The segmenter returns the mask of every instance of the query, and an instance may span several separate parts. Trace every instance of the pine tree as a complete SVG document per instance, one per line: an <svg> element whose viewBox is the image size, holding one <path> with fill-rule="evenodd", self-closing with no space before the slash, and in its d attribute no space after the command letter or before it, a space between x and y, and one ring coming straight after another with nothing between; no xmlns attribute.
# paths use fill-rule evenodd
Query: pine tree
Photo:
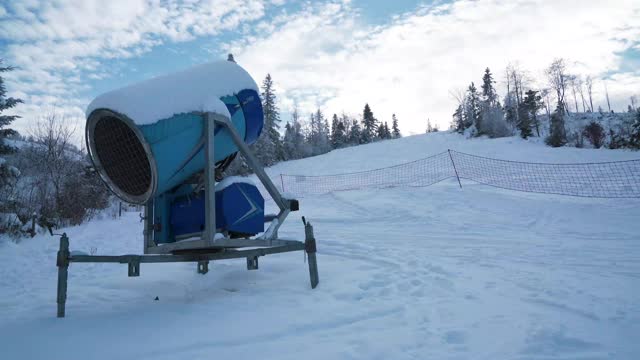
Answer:
<svg viewBox="0 0 640 360"><path fill-rule="evenodd" d="M294 140L295 136L293 127L288 121L285 125L285 131L283 139L284 160L289 160L296 159L296 152Z"/></svg>
<svg viewBox="0 0 640 360"><path fill-rule="evenodd" d="M331 129L327 118L325 118L323 122L323 140L325 141L325 145L324 152L328 152L332 150L331 141Z"/></svg>
<svg viewBox="0 0 640 360"><path fill-rule="evenodd" d="M640 110L639 108L636 112L636 116L635 121L632 126L632 131L630 136L629 143L630 147L638 149L640 149Z"/></svg>
<svg viewBox="0 0 640 360"><path fill-rule="evenodd" d="M268 73L262 84L262 103L264 115L264 123L263 130L259 138L254 145L256 152L256 156L262 162L264 166L270 166L284 158L284 152L280 138L279 128L280 121L279 110L276 103L276 97L271 76Z"/></svg>
<svg viewBox="0 0 640 360"><path fill-rule="evenodd" d="M293 139L295 150L295 158L297 159L305 157L309 154L308 144L306 144L305 139L302 128L302 125L299 120L299 116L297 106L292 113L292 123Z"/></svg>
<svg viewBox="0 0 640 360"><path fill-rule="evenodd" d="M367 102L364 108L363 113L363 120L362 139L362 143L368 143L374 140L377 134L377 121L374 116Z"/></svg>
<svg viewBox="0 0 640 360"><path fill-rule="evenodd" d="M508 125L512 127L516 127L518 120L517 111L516 100L512 93L508 93L505 97L505 105L504 109L505 113L505 120Z"/></svg>
<svg viewBox="0 0 640 360"><path fill-rule="evenodd" d="M392 137L392 135L389 127L387 122L385 120L384 127L385 135L385 139L391 139Z"/></svg>
<svg viewBox="0 0 640 360"><path fill-rule="evenodd" d="M341 148L345 145L346 141L346 130L343 121L339 120L335 113L332 118L331 137L331 144L333 149Z"/></svg>
<svg viewBox="0 0 640 360"><path fill-rule="evenodd" d="M399 129L398 124L398 120L395 114L393 114L392 117L392 137L395 138L401 138L402 136Z"/></svg>
<svg viewBox="0 0 640 360"><path fill-rule="evenodd" d="M378 126L377 131L376 138L382 140L384 140L386 137L385 128L383 123L380 123Z"/></svg>
<svg viewBox="0 0 640 360"><path fill-rule="evenodd" d="M458 132L459 133L463 133L465 129L464 109L462 104L460 104L457 108L455 112L453 114L453 119L452 128Z"/></svg>
<svg viewBox="0 0 640 360"><path fill-rule="evenodd" d="M564 105L562 101L558 101L557 107L551 117L550 122L550 135L544 141L549 145L555 147L559 147L563 146L567 143L567 139L564 119L565 109Z"/></svg>
<svg viewBox="0 0 640 360"><path fill-rule="evenodd" d="M521 112L517 126L520 132L520 135L524 140L533 135L532 128L533 123L530 115L528 111L526 111L525 106L520 106Z"/></svg>
<svg viewBox="0 0 640 360"><path fill-rule="evenodd" d="M528 90L525 94L522 105L520 107L520 113L518 127L521 137L525 139L533 135L532 128L535 127L538 135L540 135L539 128L539 122L537 117L537 113L543 106L541 97L536 90Z"/></svg>
<svg viewBox="0 0 640 360"><path fill-rule="evenodd" d="M529 90L525 93L525 97L523 101L523 106L528 115L530 120L531 126L535 127L537 136L540 137L540 123L539 119L537 115L538 111L544 107L544 104L542 98L538 93L538 91L533 90Z"/></svg>
<svg viewBox="0 0 640 360"><path fill-rule="evenodd" d="M481 130L482 128L481 119L482 117L480 99L477 90L473 82L472 82L468 89L467 98L467 106L465 118L466 122L465 124L465 128L468 128L472 126L475 126L478 135L482 134Z"/></svg>
<svg viewBox="0 0 640 360"><path fill-rule="evenodd" d="M427 122L426 133L429 133L433 132L433 128L429 118L428 117Z"/></svg>
<svg viewBox="0 0 640 360"><path fill-rule="evenodd" d="M19 174L18 169L7 164L2 156L15 152L16 149L5 142L6 137L16 134L15 130L6 127L20 116L14 115L3 115L3 111L13 108L23 101L17 98L7 97L7 92L4 80L0 75L0 198L0 212L4 212L6 204L4 203L7 197L4 194L15 181ZM12 71L14 68L10 66L3 66L0 58L0 74L6 72Z"/></svg>
<svg viewBox="0 0 640 360"><path fill-rule="evenodd" d="M314 114L311 114L310 121L311 127L309 136L308 140L311 146L312 155L317 155L325 153L331 150L329 138L329 128L328 121L324 117L324 115L319 108Z"/></svg>
<svg viewBox="0 0 640 360"><path fill-rule="evenodd" d="M487 67L483 76L482 93L483 99L487 104L491 106L495 106L498 98L494 85L495 82L489 68Z"/></svg>
<svg viewBox="0 0 640 360"><path fill-rule="evenodd" d="M361 131L360 125L357 119L353 119L349 134L349 143L353 145L357 145L362 143L362 129Z"/></svg>

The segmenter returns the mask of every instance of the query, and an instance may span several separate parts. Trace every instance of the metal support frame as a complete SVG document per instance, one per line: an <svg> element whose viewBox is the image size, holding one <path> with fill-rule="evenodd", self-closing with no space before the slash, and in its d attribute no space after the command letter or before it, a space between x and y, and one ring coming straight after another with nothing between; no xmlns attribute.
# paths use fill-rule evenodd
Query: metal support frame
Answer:
<svg viewBox="0 0 640 360"><path fill-rule="evenodd" d="M132 277L140 276L140 263L197 262L197 272L205 275L208 271L208 265L210 261L240 258L247 258L247 270L258 270L258 258L265 255L297 251L305 251L308 261L311 288L315 289L319 282L316 254L316 243L311 224L305 221L305 241L279 240L279 245L270 247L249 249L245 250L227 249L217 252L201 252L195 251L173 255L119 255L115 256L107 255L71 255L69 249L69 239L66 234L62 234L60 241L60 246L57 256L58 275L57 294L57 317L65 318L68 280L68 268L71 263L116 263L128 265L128 275Z"/></svg>
<svg viewBox="0 0 640 360"><path fill-rule="evenodd" d="M267 246L273 246L278 245L278 230L292 210L297 210L297 201L283 197L273 182L265 172L263 167L246 144L227 116L211 112L201 113L205 126L204 142L207 167L204 174L205 186L205 207L206 215L205 231L200 234L194 234L195 237L168 244L156 244L153 239L153 200L145 205L145 237L144 254L167 254L186 250L212 248L233 248ZM223 127L229 134L248 165L254 172L267 191L279 208L279 212L266 230L260 237L251 239L231 239L227 237L216 237L216 230L211 230L215 225L215 191L208 191L215 188L215 170L213 166L215 138L214 133L216 125Z"/></svg>
<svg viewBox="0 0 640 360"><path fill-rule="evenodd" d="M276 239L278 230L288 215L291 210L291 200L284 198L267 174L257 158L252 153L248 146L240 136L231 123L229 118L225 116L217 114L211 115L217 124L224 127L229 133L232 139L249 166L255 173L258 178L262 183L267 191L279 208L280 212L277 216L277 221L272 221L269 227L265 232L262 238L267 240Z"/></svg>
<svg viewBox="0 0 640 360"><path fill-rule="evenodd" d="M137 278L140 274L140 263L196 262L198 274L206 274L209 270L209 261L239 258L247 258L247 270L258 270L258 257L273 254L296 251L305 251L308 261L311 289L316 288L319 282L316 254L316 242L311 224L303 218L305 229L305 241L286 240L278 238L278 230L290 212L298 210L297 200L283 198L256 158L232 125L228 117L213 113L203 113L205 124L205 146L207 165L205 170L206 202L206 229L198 239L179 241L175 243L158 245L154 241L154 212L152 199L145 206L142 220L144 224L144 255L71 255L69 248L69 239L65 233L60 238L60 246L57 256L58 277L57 294L57 317L64 317L67 297L68 268L71 263L119 263L128 265L128 276ZM280 209L278 213L262 236L251 239L233 239L226 237L216 239L215 218L215 192L213 191L215 182L215 170L213 166L214 152L214 131L216 123L230 132L231 137L248 164L255 173ZM239 250L244 247L251 247L251 249Z"/></svg>

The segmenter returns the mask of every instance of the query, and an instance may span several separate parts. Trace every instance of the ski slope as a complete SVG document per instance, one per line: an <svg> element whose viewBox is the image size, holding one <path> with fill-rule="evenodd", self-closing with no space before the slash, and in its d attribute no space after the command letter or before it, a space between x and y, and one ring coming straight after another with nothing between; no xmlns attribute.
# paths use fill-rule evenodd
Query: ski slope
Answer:
<svg viewBox="0 0 640 360"><path fill-rule="evenodd" d="M139 278L128 278L125 264L71 264L66 319L55 319L57 237L39 236L17 244L0 239L0 354L2 359L471 359L640 359L640 275L640 200L591 199L512 192L464 182L461 190L453 179L425 188L346 191L301 199L301 212L293 214L281 229L281 236L303 239L302 214L312 221L318 241L320 285L311 291L302 252L261 257L259 271L247 271L244 259L213 262L207 275L197 275L195 264L142 264ZM515 138L467 140L452 134L428 134L336 151L322 156L277 165L269 170L270 174L324 174L377 168L416 159L448 149L514 160L553 162L578 162L632 159L640 157L638 152L563 148L553 149ZM141 253L142 238L138 213L127 213L120 219L101 219L79 227L68 228L72 249L100 254Z"/></svg>

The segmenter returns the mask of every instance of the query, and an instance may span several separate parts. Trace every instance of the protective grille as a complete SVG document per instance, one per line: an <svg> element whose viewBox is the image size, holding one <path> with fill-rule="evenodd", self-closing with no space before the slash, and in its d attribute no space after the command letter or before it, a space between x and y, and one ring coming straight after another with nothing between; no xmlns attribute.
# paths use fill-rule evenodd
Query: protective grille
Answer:
<svg viewBox="0 0 640 360"><path fill-rule="evenodd" d="M136 135L128 125L119 119L111 116L106 116L99 119L96 124L93 138L96 154L103 169L111 182L123 192L133 196L139 196L145 194L151 186L151 173L150 164L143 146Z"/></svg>

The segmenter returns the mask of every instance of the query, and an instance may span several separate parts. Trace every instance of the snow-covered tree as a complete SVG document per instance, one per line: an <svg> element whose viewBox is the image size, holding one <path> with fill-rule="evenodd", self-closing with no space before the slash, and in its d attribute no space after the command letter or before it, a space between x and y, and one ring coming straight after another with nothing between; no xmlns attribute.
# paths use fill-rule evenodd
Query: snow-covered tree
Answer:
<svg viewBox="0 0 640 360"><path fill-rule="evenodd" d="M299 111L296 105L291 114L291 121L285 125L285 134L283 140L284 160L300 159L309 156L311 152L309 144L305 142L305 137L302 130L302 125L299 118Z"/></svg>
<svg viewBox="0 0 640 360"><path fill-rule="evenodd" d="M16 106L17 104L22 103L22 99L7 97L7 90L3 79L0 75L0 213L12 213L10 195L20 173L18 169L14 166L7 164L6 159L2 156L15 152L15 148L6 143L5 139L9 136L16 134L16 131L7 127L16 119L20 117L16 115L6 115L4 112ZM2 66L2 60L0 60L0 73L8 72L14 69L12 66ZM0 224L0 233L8 229L2 229L2 224Z"/></svg>
<svg viewBox="0 0 640 360"><path fill-rule="evenodd" d="M526 138L533 135L532 128L536 129L537 136L540 136L540 125L537 113L542 107L542 99L536 90L528 90L525 95L521 108L520 121L518 124L518 128L520 132L521 137Z"/></svg>
<svg viewBox="0 0 640 360"><path fill-rule="evenodd" d="M594 111L593 102L592 90L593 84L593 80L591 76L587 76L585 83L588 96L589 100L589 112L593 112Z"/></svg>
<svg viewBox="0 0 640 360"><path fill-rule="evenodd" d="M465 128L468 128L472 126L475 126L478 135L480 135L481 123L482 118L481 109L480 98L474 83L472 82L469 87L467 91L467 99L466 103L467 107L465 110Z"/></svg>
<svg viewBox="0 0 640 360"><path fill-rule="evenodd" d="M362 131L359 123L357 119L353 119L350 128L348 140L351 145L357 145L362 143Z"/></svg>
<svg viewBox="0 0 640 360"><path fill-rule="evenodd" d="M395 138L401 138L402 136L400 132L398 124L398 120L395 114L393 114L392 117L392 137Z"/></svg>
<svg viewBox="0 0 640 360"><path fill-rule="evenodd" d="M386 135L384 123L380 122L382 123L379 123L377 130L376 138L382 140L386 139Z"/></svg>
<svg viewBox="0 0 640 360"><path fill-rule="evenodd" d="M569 85L570 75L569 77L564 59L559 58L554 60L550 66L546 70L547 78L552 89L556 90L556 95L557 103L563 105L562 109L563 113L567 113L566 109L565 100L565 94L566 90Z"/></svg>
<svg viewBox="0 0 640 360"><path fill-rule="evenodd" d="M606 137L604 128L596 121L592 121L583 129L582 134L595 148L599 148L604 145L604 141Z"/></svg>
<svg viewBox="0 0 640 360"><path fill-rule="evenodd" d="M262 103L264 115L264 125L261 135L253 146L257 158L266 166L270 166L285 158L279 131L281 121L276 101L276 96L273 81L271 76L268 73L262 84Z"/></svg>
<svg viewBox="0 0 640 360"><path fill-rule="evenodd" d="M565 113L565 106L560 100L554 112L551 117L550 122L550 130L549 135L544 141L549 145L555 147L559 147L564 146L567 142L567 138L564 119Z"/></svg>
<svg viewBox="0 0 640 360"><path fill-rule="evenodd" d="M640 149L640 110L639 108L636 112L636 117L634 122L632 126L632 129L629 142L630 143L630 147L638 149Z"/></svg>
<svg viewBox="0 0 640 360"><path fill-rule="evenodd" d="M459 133L463 133L465 129L465 121L464 116L465 114L464 109L462 104L459 104L452 116L453 116L453 120L452 123L451 128L455 130Z"/></svg>
<svg viewBox="0 0 640 360"><path fill-rule="evenodd" d="M381 140L391 139L391 132L390 130L387 122L381 123L383 122L381 122L378 127L377 132L377 138Z"/></svg>
<svg viewBox="0 0 640 360"><path fill-rule="evenodd" d="M377 121L374 116L372 111L368 103L364 106L362 122L363 122L362 137L362 143L368 143L372 141L376 138L378 126L377 125Z"/></svg>
<svg viewBox="0 0 640 360"><path fill-rule="evenodd" d="M429 118L427 120L426 133L430 133L433 132L433 127ZM455 117L455 114L454 115Z"/></svg>
<svg viewBox="0 0 640 360"><path fill-rule="evenodd" d="M331 144L334 149L340 148L345 146L347 142L347 138L345 126L344 122L340 120L335 113L332 118L331 135Z"/></svg>
<svg viewBox="0 0 640 360"><path fill-rule="evenodd" d="M313 155L319 155L330 151L331 149L329 129L328 121L325 119L324 115L319 108L315 113L310 115L310 129L307 140L311 147L311 151Z"/></svg>
<svg viewBox="0 0 640 360"><path fill-rule="evenodd" d="M495 82L489 68L487 67L483 76L482 92L483 100L490 106L496 105L498 98L494 85Z"/></svg>
<svg viewBox="0 0 640 360"><path fill-rule="evenodd" d="M285 161L288 160L296 159L297 157L294 141L294 132L293 127L289 121L285 125L285 131L282 143L283 143L284 159Z"/></svg>

